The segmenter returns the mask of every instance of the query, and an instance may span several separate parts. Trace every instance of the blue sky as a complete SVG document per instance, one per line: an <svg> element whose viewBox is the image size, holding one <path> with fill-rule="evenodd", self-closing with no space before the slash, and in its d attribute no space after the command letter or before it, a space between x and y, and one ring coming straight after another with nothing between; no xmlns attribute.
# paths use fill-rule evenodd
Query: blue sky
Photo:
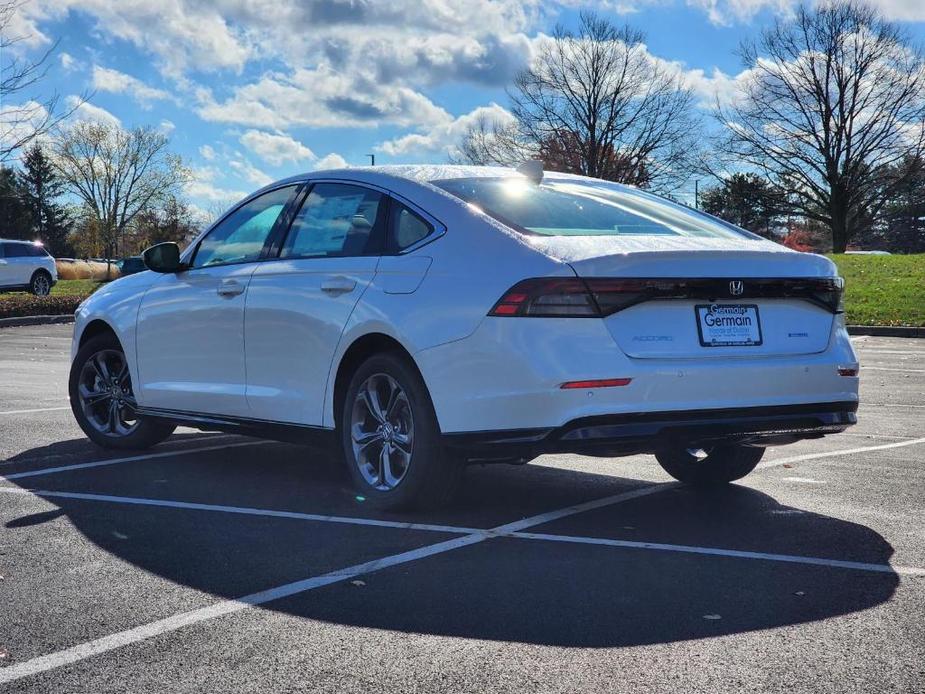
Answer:
<svg viewBox="0 0 925 694"><path fill-rule="evenodd" d="M334 165L364 165L373 151L378 163L443 162L468 125L480 115L503 117L507 100L503 87L528 60L533 46L558 23L574 27L581 9L593 9L617 22L626 22L646 33L649 53L681 69L703 103L732 90L742 67L734 52L740 41L794 8L791 0L608 0L603 2L518 0L141 0L33 0L24 5L7 32L22 38L15 50L36 56L58 41L48 77L30 96L40 100L54 90L66 100L81 94L93 95L74 117L117 120L122 126L151 125L171 134L172 146L196 175L186 192L200 209L214 209L267 182L298 171ZM902 23L915 40L925 44L925 0L875 0L887 16Z"/></svg>

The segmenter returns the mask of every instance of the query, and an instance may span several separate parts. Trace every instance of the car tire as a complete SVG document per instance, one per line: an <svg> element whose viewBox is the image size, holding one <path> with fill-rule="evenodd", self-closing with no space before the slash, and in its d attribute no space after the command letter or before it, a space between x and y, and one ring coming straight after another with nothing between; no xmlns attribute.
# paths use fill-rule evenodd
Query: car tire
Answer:
<svg viewBox="0 0 925 694"><path fill-rule="evenodd" d="M32 294L36 296L47 296L50 294L52 283L51 275L46 270L39 270L34 272L30 281L29 289Z"/></svg>
<svg viewBox="0 0 925 694"><path fill-rule="evenodd" d="M343 454L356 489L366 502L378 509L390 511L437 508L448 504L458 487L464 467L462 461L443 446L436 416L426 385L414 366L399 354L385 353L371 357L361 364L351 377L341 404L340 432Z"/></svg>
<svg viewBox="0 0 925 694"><path fill-rule="evenodd" d="M69 394L72 411L79 425L90 440L102 447L113 449L146 449L164 440L173 433L175 426L159 420L138 416L134 410L135 402L131 379L121 344L114 334L104 334L89 339L78 351L72 363L69 380Z"/></svg>
<svg viewBox="0 0 925 694"><path fill-rule="evenodd" d="M658 452L656 458L663 469L675 479L681 482L697 486L719 486L743 478L755 468L764 454L765 448L738 445L725 445L706 450L706 457L695 455L692 449L674 448Z"/></svg>

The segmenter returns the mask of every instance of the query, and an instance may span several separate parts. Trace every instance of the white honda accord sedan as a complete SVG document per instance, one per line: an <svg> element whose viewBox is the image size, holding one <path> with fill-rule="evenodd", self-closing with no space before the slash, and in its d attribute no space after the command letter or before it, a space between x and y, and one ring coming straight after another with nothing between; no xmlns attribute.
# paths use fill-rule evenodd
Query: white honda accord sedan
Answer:
<svg viewBox="0 0 925 694"><path fill-rule="evenodd" d="M386 167L314 172L269 185L237 204L181 253L175 244L154 245L144 256L149 271L119 279L96 292L76 312L69 394L76 420L92 441L110 448L146 448L166 438L178 424L285 440L327 442L343 458L360 494L382 509L446 503L468 462L526 462L545 452L570 452L608 457L652 452L670 476L700 486L739 480L756 466L766 447L839 432L856 422L859 366L846 332L842 310L843 282L829 259L788 249L702 213L630 187L584 177L546 172L533 163L518 169L454 166Z"/></svg>

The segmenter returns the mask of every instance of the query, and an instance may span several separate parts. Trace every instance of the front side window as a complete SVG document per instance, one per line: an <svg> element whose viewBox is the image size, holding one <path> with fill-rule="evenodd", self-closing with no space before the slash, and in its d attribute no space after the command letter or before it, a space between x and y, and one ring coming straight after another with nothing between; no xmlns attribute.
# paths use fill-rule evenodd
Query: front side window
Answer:
<svg viewBox="0 0 925 694"><path fill-rule="evenodd" d="M200 244L192 263L194 268L235 263L250 262L258 260L266 241L282 211L295 189L295 185L274 190L258 197L239 207L213 228Z"/></svg>
<svg viewBox="0 0 925 694"><path fill-rule="evenodd" d="M404 205L393 200L392 205L392 243L396 250L404 250L425 238L433 231L433 227L421 217Z"/></svg>
<svg viewBox="0 0 925 694"><path fill-rule="evenodd" d="M545 181L538 186L520 178L469 178L434 181L435 185L475 206L510 227L525 234L548 236L668 236L748 239L757 237L686 207L635 189L604 182L581 182L562 179Z"/></svg>
<svg viewBox="0 0 925 694"><path fill-rule="evenodd" d="M313 186L293 222L282 249L281 257L290 258L361 256L376 251L375 231L381 223L384 196L378 192L358 186L338 183L320 183Z"/></svg>

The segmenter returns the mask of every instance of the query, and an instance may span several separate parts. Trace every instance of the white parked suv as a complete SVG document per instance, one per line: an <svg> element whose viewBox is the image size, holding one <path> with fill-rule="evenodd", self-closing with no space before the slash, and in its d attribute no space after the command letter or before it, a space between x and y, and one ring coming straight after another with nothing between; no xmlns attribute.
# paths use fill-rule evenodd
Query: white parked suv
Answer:
<svg viewBox="0 0 925 694"><path fill-rule="evenodd" d="M25 241L0 239L0 291L25 290L39 296L46 296L57 281L57 273L55 261L41 244Z"/></svg>
<svg viewBox="0 0 925 694"><path fill-rule="evenodd" d="M845 328L841 304L843 283L829 259L788 249L707 215L630 187L573 175L489 167L425 166L317 171L269 185L238 204L181 253L176 244L159 244L144 253L148 271L120 279L95 292L76 312L69 397L78 423L93 441L112 448L142 448L164 440L177 424L290 440L327 442L343 457L358 490L372 503L387 509L446 502L467 462L525 462L545 452L572 452L606 456L652 453L674 478L697 485L727 483L751 472L767 447L843 431L856 421L859 367Z"/></svg>

